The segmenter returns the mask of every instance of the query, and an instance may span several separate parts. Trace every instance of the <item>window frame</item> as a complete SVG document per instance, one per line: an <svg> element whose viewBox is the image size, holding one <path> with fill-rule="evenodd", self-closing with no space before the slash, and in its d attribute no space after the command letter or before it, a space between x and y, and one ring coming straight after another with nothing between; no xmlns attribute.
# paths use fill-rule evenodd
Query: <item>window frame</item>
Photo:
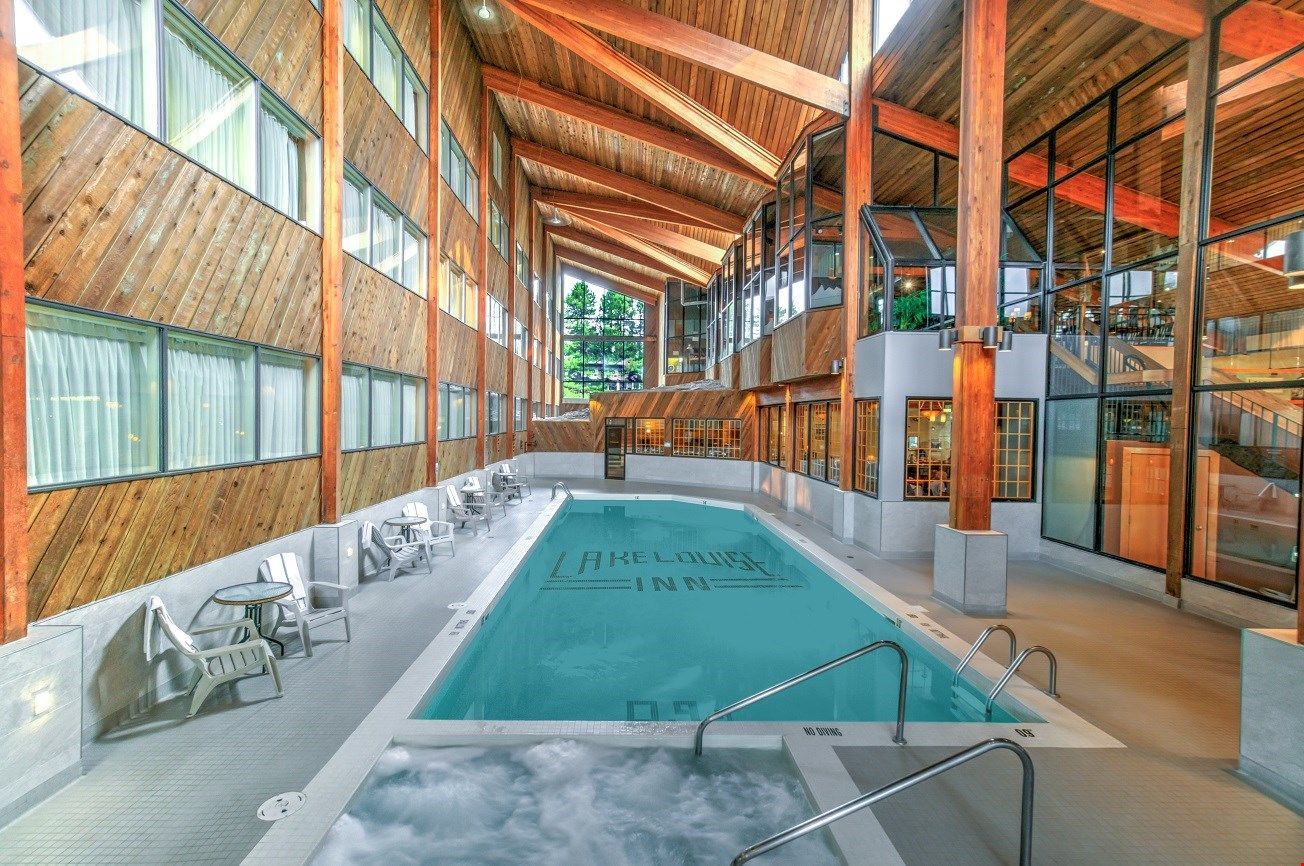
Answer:
<svg viewBox="0 0 1304 866"><path fill-rule="evenodd" d="M368 403L366 411L367 423L366 445L353 448L341 448L341 453L355 453L365 451L371 451L425 444L429 438L428 425L422 423L428 407L430 398L428 377L354 361L343 361L341 366L362 369L367 372L367 382L366 391ZM374 445L373 399L373 373L396 376L399 399L396 405L396 413L399 442L380 445ZM422 411L417 414L418 426L424 431L421 438L411 442L403 441L403 419L404 383L409 380L415 380L422 384L421 392L424 398Z"/></svg>
<svg viewBox="0 0 1304 866"><path fill-rule="evenodd" d="M1030 454L1029 468L1030 472L1029 496L1016 498L991 496L992 502L1041 503L1038 481L1039 475L1039 441L1042 401L1029 397L998 397L995 401L998 407L1003 403L1032 403ZM902 456L902 502L949 501L949 494L945 496L909 496L908 491L908 481L905 470L910 432L908 426L909 406L912 401L942 402L954 405L953 397L907 395L904 399L903 416L907 423L903 426L901 442L903 449ZM996 476L996 443L995 437L992 458L993 472L992 476L993 490L998 482ZM999 408L993 417L993 424L998 423L1000 417ZM947 465L953 469L954 461L953 455ZM948 484L953 477L948 477Z"/></svg>

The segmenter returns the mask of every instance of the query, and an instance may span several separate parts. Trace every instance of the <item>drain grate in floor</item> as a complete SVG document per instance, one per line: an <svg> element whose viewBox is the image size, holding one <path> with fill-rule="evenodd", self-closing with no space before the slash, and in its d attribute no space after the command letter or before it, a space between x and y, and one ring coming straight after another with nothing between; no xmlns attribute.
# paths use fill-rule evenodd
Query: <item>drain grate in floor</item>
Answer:
<svg viewBox="0 0 1304 866"><path fill-rule="evenodd" d="M257 810L257 815L261 820L273 822L289 816L300 810L306 802L306 795L298 791L279 794L265 801Z"/></svg>

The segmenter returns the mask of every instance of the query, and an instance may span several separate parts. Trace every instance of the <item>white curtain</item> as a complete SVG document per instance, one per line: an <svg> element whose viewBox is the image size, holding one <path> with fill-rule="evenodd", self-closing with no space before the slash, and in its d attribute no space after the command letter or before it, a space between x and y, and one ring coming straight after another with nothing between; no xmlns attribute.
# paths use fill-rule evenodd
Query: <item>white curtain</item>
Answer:
<svg viewBox="0 0 1304 866"><path fill-rule="evenodd" d="M15 11L19 53L26 59L57 77L65 85L148 129L154 129L156 118L149 109L145 87L150 79L145 70L143 6L140 0L18 0Z"/></svg>
<svg viewBox="0 0 1304 866"><path fill-rule="evenodd" d="M369 240L368 234L367 192L365 187L360 187L346 175L343 190L343 246L345 251L367 261Z"/></svg>
<svg viewBox="0 0 1304 866"><path fill-rule="evenodd" d="M295 220L304 220L304 209L302 205L303 167L303 141L300 133L294 130L277 115L264 109L261 113L260 127L261 149L259 168L259 193L264 200Z"/></svg>
<svg viewBox="0 0 1304 866"><path fill-rule="evenodd" d="M252 156L253 105L251 80L182 22L167 20L166 27L164 64L167 129L168 142L222 176L248 189L253 189Z"/></svg>
<svg viewBox="0 0 1304 866"><path fill-rule="evenodd" d="M28 485L49 485L157 471L159 467L158 440L158 349L157 330L29 306L26 329L28 472Z"/></svg>
<svg viewBox="0 0 1304 866"><path fill-rule="evenodd" d="M302 455L316 451L319 408L319 389L316 360L309 358L272 352L265 350L260 353L260 459L275 459Z"/></svg>
<svg viewBox="0 0 1304 866"><path fill-rule="evenodd" d="M403 249L401 275L401 283L406 287L418 293L424 294L421 278L424 262L424 249L425 239L413 229L404 224L403 231Z"/></svg>
<svg viewBox="0 0 1304 866"><path fill-rule="evenodd" d="M400 235L398 218L379 205L373 204L373 253L371 262L375 268L395 280L399 280L400 250Z"/></svg>
<svg viewBox="0 0 1304 866"><path fill-rule="evenodd" d="M369 39L369 0L342 0L343 6L344 43L363 69L367 70L367 59Z"/></svg>
<svg viewBox="0 0 1304 866"><path fill-rule="evenodd" d="M342 380L340 421L341 429L341 448L345 450L364 448L368 446L368 429L369 407L368 376L366 368L351 367L346 365L343 370Z"/></svg>
<svg viewBox="0 0 1304 866"><path fill-rule="evenodd" d="M475 433L470 429L468 423L467 390L459 386L450 386L449 413L449 428L448 439L459 439Z"/></svg>
<svg viewBox="0 0 1304 866"><path fill-rule="evenodd" d="M399 375L373 371L371 381L371 395L372 447L398 444L400 440L400 420L399 416L400 400Z"/></svg>
<svg viewBox="0 0 1304 866"><path fill-rule="evenodd" d="M420 441L425 435L425 419L426 407L424 382L416 378L402 377L402 405L403 409L402 426L402 442L407 443Z"/></svg>
<svg viewBox="0 0 1304 866"><path fill-rule="evenodd" d="M396 45L391 44L390 40L384 32L383 22L375 21L373 29L373 57L372 80L376 88L391 107L401 116L401 106L399 85L401 73L401 61Z"/></svg>
<svg viewBox="0 0 1304 866"><path fill-rule="evenodd" d="M168 369L168 469L181 469L246 462L254 459L254 437L253 348L194 337L169 336Z"/></svg>

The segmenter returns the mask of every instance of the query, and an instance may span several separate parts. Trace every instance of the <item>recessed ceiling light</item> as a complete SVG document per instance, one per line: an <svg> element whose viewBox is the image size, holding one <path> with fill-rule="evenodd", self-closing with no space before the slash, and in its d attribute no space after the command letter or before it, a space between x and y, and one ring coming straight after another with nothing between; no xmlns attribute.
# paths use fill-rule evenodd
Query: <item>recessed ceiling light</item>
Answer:
<svg viewBox="0 0 1304 866"><path fill-rule="evenodd" d="M482 0L476 11L477 17L485 21L492 20L494 16L493 10L488 7L487 0Z"/></svg>

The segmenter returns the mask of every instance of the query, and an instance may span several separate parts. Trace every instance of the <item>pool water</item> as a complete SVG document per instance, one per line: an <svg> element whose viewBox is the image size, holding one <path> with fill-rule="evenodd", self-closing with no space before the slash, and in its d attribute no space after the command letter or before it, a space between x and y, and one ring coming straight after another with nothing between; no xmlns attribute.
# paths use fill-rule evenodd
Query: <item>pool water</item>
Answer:
<svg viewBox="0 0 1304 866"><path fill-rule="evenodd" d="M561 740L516 747L393 747L384 753L344 815L337 820L314 861L317 866L406 863L495 866L629 866L728 863L739 851L815 814L784 756L778 749L711 749L698 760L687 749L623 748ZM812 834L765 856L765 863L798 866L836 866L841 863L820 834Z"/></svg>
<svg viewBox="0 0 1304 866"><path fill-rule="evenodd" d="M566 503L450 673L418 715L430 719L643 721L698 720L732 702L876 640L898 641L910 658L907 721L973 721L981 718L982 697L967 682L954 685L950 668L743 510L663 500L583 500ZM895 720L899 673L898 655L882 649L732 715L735 720L834 722ZM1011 721L1015 718L998 706L992 720Z"/></svg>

